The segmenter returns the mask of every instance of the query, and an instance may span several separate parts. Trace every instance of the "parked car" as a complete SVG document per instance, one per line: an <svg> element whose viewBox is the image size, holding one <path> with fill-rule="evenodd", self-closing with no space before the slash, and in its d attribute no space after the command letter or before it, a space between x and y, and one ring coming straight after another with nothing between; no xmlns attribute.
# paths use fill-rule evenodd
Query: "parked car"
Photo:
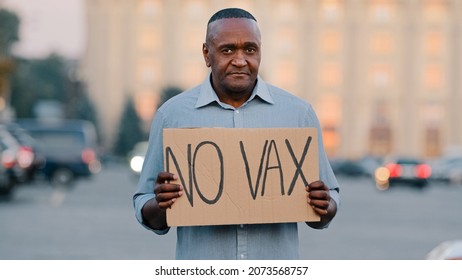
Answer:
<svg viewBox="0 0 462 280"><path fill-rule="evenodd" d="M25 175L24 180L28 181L32 181L34 178L38 168L40 168L44 163L44 156L41 152L39 148L35 139L29 135L27 131L16 123L11 122L3 124L3 125L8 131L16 140L19 145L18 158L18 165L25 170Z"/></svg>
<svg viewBox="0 0 462 280"><path fill-rule="evenodd" d="M448 156L439 159L435 161L431 164L432 168L432 172L431 179L445 182L456 185L462 185L462 156Z"/></svg>
<svg viewBox="0 0 462 280"><path fill-rule="evenodd" d="M363 176L366 174L366 170L363 167L359 162L355 160L343 159L334 159L329 161L336 176L349 176L354 177Z"/></svg>
<svg viewBox="0 0 462 280"><path fill-rule="evenodd" d="M0 169L0 196L1 198L8 197L10 196L15 186L15 181L13 177L13 173L11 164L7 158L8 158L7 146L0 139L0 156L1 160ZM5 151L6 153L6 158L3 157ZM8 161L9 162L4 162L4 159Z"/></svg>
<svg viewBox="0 0 462 280"><path fill-rule="evenodd" d="M431 174L431 166L419 159L408 157L396 157L392 158L388 158L382 166L378 167L375 171L374 176L377 188L380 190L387 190L390 186L398 184L407 184L421 188L422 188L428 184L428 180Z"/></svg>
<svg viewBox="0 0 462 280"><path fill-rule="evenodd" d="M33 155L31 151L28 147L24 147L10 131L6 124L0 124L0 196L9 196L17 185L24 183L27 179L29 169L33 161Z"/></svg>
<svg viewBox="0 0 462 280"><path fill-rule="evenodd" d="M44 158L44 164L37 170L55 185L70 185L76 178L88 177L100 171L101 166L97 150L96 131L92 123L82 120L62 120L44 121L32 119L22 120L17 120L18 124L29 132L29 133L37 142L38 147L43 154Z"/></svg>
<svg viewBox="0 0 462 280"><path fill-rule="evenodd" d="M345 176L356 177L365 176L369 177L372 176L376 168L380 165L380 161L377 157L366 156L359 159L334 159L330 160L331 165L334 172L337 176Z"/></svg>
<svg viewBox="0 0 462 280"><path fill-rule="evenodd" d="M11 179L15 184L24 182L26 177L26 171L25 167L30 161L30 155L21 149L21 145L19 143L11 134L4 125L0 125L0 140L3 150L1 156L2 165L6 168L9 174Z"/></svg>
<svg viewBox="0 0 462 280"><path fill-rule="evenodd" d="M139 176L141 172L145 157L148 147L148 143L147 141L143 141L136 144L135 145L132 150L129 154L129 159L130 169L133 175Z"/></svg>

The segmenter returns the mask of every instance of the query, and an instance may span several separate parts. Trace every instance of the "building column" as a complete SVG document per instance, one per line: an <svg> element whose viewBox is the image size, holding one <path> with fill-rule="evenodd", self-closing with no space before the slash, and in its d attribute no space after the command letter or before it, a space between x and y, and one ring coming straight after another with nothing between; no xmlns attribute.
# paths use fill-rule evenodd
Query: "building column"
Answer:
<svg viewBox="0 0 462 280"><path fill-rule="evenodd" d="M462 38L461 34L462 30L462 0L452 0L450 3L449 8L451 12L450 19L450 39L448 43L449 47L449 56L452 57L449 68L450 77L449 86L448 113L447 112L448 126L448 139L447 144L450 148L455 146L462 147L462 125L459 123L462 118L462 50L461 52L462 44Z"/></svg>
<svg viewBox="0 0 462 280"><path fill-rule="evenodd" d="M344 75L344 84L342 96L342 115L340 129L340 153L343 157L352 158L365 154L363 142L368 140L363 138L366 134L361 128L362 127L360 119L365 117L361 113L360 109L361 91L361 83L364 83L361 73L364 73L364 55L362 55L362 51L364 32L363 27L364 5L368 5L356 0L345 1L345 6L344 10L345 16L344 45L344 65L343 69Z"/></svg>
<svg viewBox="0 0 462 280"><path fill-rule="evenodd" d="M402 86L398 106L398 112L399 117L396 124L398 129L393 131L394 149L398 154L411 156L421 154L420 147L424 140L422 135L419 131L418 126L419 123L418 118L418 85L419 79L418 79L419 35L419 2L415 0L408 0L403 3L403 7L404 19L402 49L403 57L402 61L403 65L403 69Z"/></svg>

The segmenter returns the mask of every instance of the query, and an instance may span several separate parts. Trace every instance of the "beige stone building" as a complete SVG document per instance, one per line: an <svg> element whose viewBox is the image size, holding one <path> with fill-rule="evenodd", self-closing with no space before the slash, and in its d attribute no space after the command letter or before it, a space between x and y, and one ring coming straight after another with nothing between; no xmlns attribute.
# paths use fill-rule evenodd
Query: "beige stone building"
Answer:
<svg viewBox="0 0 462 280"><path fill-rule="evenodd" d="M204 40L206 23L211 15L221 7L243 7L255 15L261 27L263 39L261 75L265 80L288 90L312 103L321 121L325 143L330 156L356 158L365 155L385 155L393 153L429 157L439 156L449 147L462 145L462 109L462 0L260 0L246 1L202 0L87 0L88 31L87 50L82 72L88 83L91 96L99 110L106 146L110 146L116 132L125 97L133 95L139 113L148 126L154 114L159 95L166 86L177 86L185 89L200 83L208 73L201 55L201 46Z"/></svg>

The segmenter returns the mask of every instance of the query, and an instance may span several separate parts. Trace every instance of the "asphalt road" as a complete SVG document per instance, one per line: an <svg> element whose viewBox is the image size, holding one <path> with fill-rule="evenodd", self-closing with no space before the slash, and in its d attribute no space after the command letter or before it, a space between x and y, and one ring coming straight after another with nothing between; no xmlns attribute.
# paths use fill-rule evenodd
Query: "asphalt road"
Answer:
<svg viewBox="0 0 462 280"><path fill-rule="evenodd" d="M73 260L77 259L102 260L174 259L175 245L175 230L164 236L158 236L142 228L135 219L131 199L136 183L126 166L112 164L91 180L83 180L70 190L55 189L43 182L19 187L10 201L0 201L0 259L7 260L39 259L52 260ZM339 260L379 260L424 259L426 254L437 245L445 240L462 239L462 187L450 186L442 184L432 184L425 190L419 191L407 186L399 187L383 192L377 191L369 178L348 178L340 177L342 204L338 215L329 228L324 230L313 230L303 224L299 224L300 246L302 259Z"/></svg>

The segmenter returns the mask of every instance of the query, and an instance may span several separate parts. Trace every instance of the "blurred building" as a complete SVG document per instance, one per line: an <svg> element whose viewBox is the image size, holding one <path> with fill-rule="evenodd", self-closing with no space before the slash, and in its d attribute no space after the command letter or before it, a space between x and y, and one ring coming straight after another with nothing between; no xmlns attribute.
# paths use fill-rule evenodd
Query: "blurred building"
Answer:
<svg viewBox="0 0 462 280"><path fill-rule="evenodd" d="M446 147L462 145L462 130L459 123L462 117L462 0L258 0L248 1L204 0L87 0L88 29L87 48L83 71L88 82L91 95L98 108L108 146L113 141L126 95L133 95L139 115L149 124L153 116L160 93L166 86L177 86L186 89L202 81L208 73L202 58L201 47L204 40L206 24L210 16L220 8L235 6L247 9L255 15L262 31L263 48L261 75L265 80L288 90L312 103L322 123L324 140L330 156L357 158L366 154L380 156L394 153L428 157L440 155Z"/></svg>

